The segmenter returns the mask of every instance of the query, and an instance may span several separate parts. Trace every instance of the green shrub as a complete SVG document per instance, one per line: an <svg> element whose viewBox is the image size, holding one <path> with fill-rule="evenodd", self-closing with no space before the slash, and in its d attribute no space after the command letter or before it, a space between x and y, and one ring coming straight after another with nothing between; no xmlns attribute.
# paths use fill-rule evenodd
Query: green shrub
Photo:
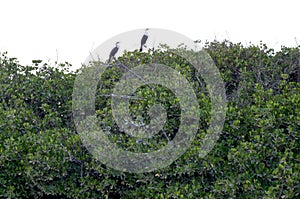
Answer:
<svg viewBox="0 0 300 199"><path fill-rule="evenodd" d="M204 48L210 55L219 69L225 82L228 101L228 110L225 124L220 138L211 152L203 159L199 159L200 143L206 133L210 118L211 102L204 82L186 60L173 54L168 48L151 50L145 53L133 52L125 52L102 76L102 80L99 84L96 99L96 116L103 121L102 128L109 129L111 142L120 141L119 146L127 150L143 152L159 149L175 136L179 123L180 108L177 97L165 87L153 85L140 87L135 93L135 97L143 100L132 99L130 107L132 117L146 123L150 121L147 111L150 106L158 102L168 111L168 120L164 128L165 134L161 133L148 141L147 145L140 145L132 138L120 130L113 118L110 105L111 101L108 95L126 70L117 63L121 62L131 69L140 64L158 63L171 66L187 78L192 85L198 98L200 121L196 138L189 150L168 167L148 173L136 174L116 171L95 160L82 143L76 131L71 112L73 85L77 74L88 69L84 67L75 72L69 71L70 64L66 63L53 67L38 60L33 61L32 66L21 66L15 58L9 58L6 53L1 54L0 61L0 192L0 198L154 198L298 198L300 194L300 80L299 48L283 48L278 53L263 44L258 46L252 45L247 47L226 41L207 43Z"/></svg>

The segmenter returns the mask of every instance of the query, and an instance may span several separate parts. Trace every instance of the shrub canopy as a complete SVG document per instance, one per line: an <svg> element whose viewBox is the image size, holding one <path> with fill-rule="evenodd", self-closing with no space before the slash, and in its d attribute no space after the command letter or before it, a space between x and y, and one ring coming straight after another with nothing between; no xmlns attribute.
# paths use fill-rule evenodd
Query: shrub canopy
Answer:
<svg viewBox="0 0 300 199"><path fill-rule="evenodd" d="M153 105L159 102L167 112L167 121L162 131L152 138L141 142L129 136L120 129L114 120L110 104L112 90L126 70L120 66L120 62L131 69L141 64L157 63L168 65L177 70L191 83L198 99L200 120L197 135L190 148L178 159L166 168L147 173L136 174L117 171L94 159L82 143L76 131L72 114L72 95L74 82L77 75L89 69L86 65L74 72L70 71L71 64L67 63L51 66L37 59L29 66L21 66L16 58L11 58L2 52L0 61L0 198L7 198L169 198L300 198L300 48L283 47L277 52L263 44L246 46L227 41L221 42L216 41L205 44L204 48L214 61L220 72L225 83L228 106L225 124L220 138L211 152L203 158L199 158L200 144L206 133L211 114L211 103L205 83L202 78L187 61L176 55L166 46L160 49L151 49L143 53L137 51L126 52L105 71L99 84L96 97L96 116L101 121L101 127L109 133L109 139L125 150L144 153L158 149L174 138L178 129L181 110L178 98L167 88L157 85L143 86L137 89L130 102L129 108L133 119L142 123L149 123L151 118L147 111Z"/></svg>

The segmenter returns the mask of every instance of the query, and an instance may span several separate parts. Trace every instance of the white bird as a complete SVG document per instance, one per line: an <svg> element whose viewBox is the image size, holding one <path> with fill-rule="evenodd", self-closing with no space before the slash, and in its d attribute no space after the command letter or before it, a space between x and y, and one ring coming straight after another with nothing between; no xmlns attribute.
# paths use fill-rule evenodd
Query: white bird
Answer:
<svg viewBox="0 0 300 199"><path fill-rule="evenodd" d="M146 30L145 28L145 32L141 40L140 52L142 52L144 46L147 47L145 45L148 38L148 29L149 31L148 27Z"/></svg>

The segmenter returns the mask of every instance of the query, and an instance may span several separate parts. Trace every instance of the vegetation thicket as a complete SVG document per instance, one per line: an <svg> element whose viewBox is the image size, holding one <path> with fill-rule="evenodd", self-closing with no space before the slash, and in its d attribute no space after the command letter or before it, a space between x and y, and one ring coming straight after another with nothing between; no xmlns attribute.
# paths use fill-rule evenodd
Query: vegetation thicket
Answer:
<svg viewBox="0 0 300 199"><path fill-rule="evenodd" d="M149 124L150 118L147 110L158 102L167 110L167 121L162 131L152 138L139 142L120 130L112 116L110 93L123 74L127 72L120 63L132 69L138 65L156 63L167 65L178 71L190 82L198 98L200 120L197 134L190 148L179 158L168 167L151 172L138 174L117 171L108 167L95 159L83 145L74 125L72 110L72 93L76 76L89 68L85 66L75 72L70 70L71 66L68 62L52 66L37 59L29 66L20 65L16 58L11 58L4 52L0 56L0 198L292 198L300 198L300 47L283 47L277 52L263 44L246 46L239 43L213 41L205 44L204 48L214 61L221 74L225 84L227 99L226 121L220 138L210 153L203 158L199 158L200 144L206 133L211 115L211 102L205 83L202 78L186 60L175 54L166 45L159 49L150 49L146 52L124 52L102 75L98 87L96 98L96 115L101 121L101 127L109 133L109 139L125 150L144 153L158 149L174 138L180 124L180 105L178 99L169 89L159 85L143 86L137 89L130 103L129 109L133 120Z"/></svg>

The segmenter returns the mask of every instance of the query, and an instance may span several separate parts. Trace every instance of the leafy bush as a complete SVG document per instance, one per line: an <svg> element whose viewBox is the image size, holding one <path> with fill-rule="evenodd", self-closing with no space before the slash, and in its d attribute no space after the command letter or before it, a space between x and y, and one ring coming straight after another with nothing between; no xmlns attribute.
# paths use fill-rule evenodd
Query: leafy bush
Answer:
<svg viewBox="0 0 300 199"><path fill-rule="evenodd" d="M140 64L157 63L171 66L185 76L192 85L198 98L200 121L196 138L188 151L168 167L153 172L137 174L116 171L95 160L82 143L76 131L71 112L73 85L77 74L89 68L83 67L75 72L69 71L70 63L60 64L54 67L35 59L31 66L21 66L16 59L7 57L6 52L0 55L0 93L1 97L0 106L0 198L158 198L298 198L300 194L300 140L300 49L283 47L278 53L263 44L258 46L252 45L245 47L240 44L234 44L228 41L206 43L204 48L210 55L218 67L225 82L228 101L228 110L225 124L220 138L211 152L203 159L199 158L200 143L206 133L210 117L211 102L204 82L187 61L173 54L169 48L159 49L151 49L147 52L126 52L106 70L98 87L96 99L96 116L103 121L101 127L109 130L111 142L120 142L119 146L127 150L143 152L158 149L174 137L179 123L180 107L177 99L171 91L161 86L154 85L139 87L131 101L130 110L133 118L143 123L148 123L150 118L147 112L150 106L158 102L167 110L167 122L164 127L164 131L149 139L143 144L121 131L113 119L109 94L126 70L120 66L120 62L132 69Z"/></svg>

